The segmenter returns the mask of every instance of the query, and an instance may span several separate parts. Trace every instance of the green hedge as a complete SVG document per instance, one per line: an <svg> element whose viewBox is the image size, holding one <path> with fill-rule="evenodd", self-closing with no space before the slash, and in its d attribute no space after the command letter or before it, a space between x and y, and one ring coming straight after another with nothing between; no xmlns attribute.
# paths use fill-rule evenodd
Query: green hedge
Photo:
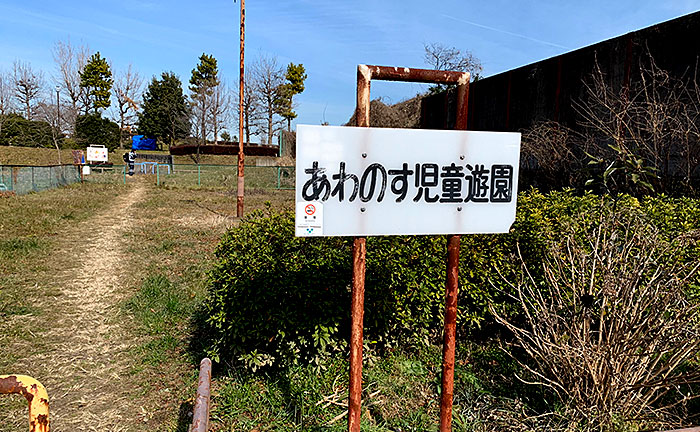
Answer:
<svg viewBox="0 0 700 432"><path fill-rule="evenodd" d="M268 210L253 212L225 235L216 252L218 261L210 277L209 295L203 307L202 341L209 356L228 363L243 363L252 368L317 362L332 353L344 349L348 338L351 276L352 238L294 238L293 213ZM522 267L517 250L537 279L551 242L562 237L563 232L571 231L578 236L598 226L602 209L644 215L669 238L700 227L700 200L672 199L663 196L641 200L625 196L614 199L588 194L577 197L571 190L545 194L531 191L520 194L516 220L509 234L462 236L460 267L459 330L461 337L489 337L494 327L488 308L490 304L504 304L517 314L517 307L508 300L509 286L506 280ZM407 348L440 342L445 278L445 236L440 236L368 237L365 310L365 343L378 349ZM688 246L684 260L698 259L700 255L697 246Z"/></svg>

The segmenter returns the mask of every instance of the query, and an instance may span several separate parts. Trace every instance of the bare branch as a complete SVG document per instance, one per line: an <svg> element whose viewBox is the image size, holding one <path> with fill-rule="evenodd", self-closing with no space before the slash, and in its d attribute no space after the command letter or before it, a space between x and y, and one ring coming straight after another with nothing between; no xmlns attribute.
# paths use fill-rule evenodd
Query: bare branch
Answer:
<svg viewBox="0 0 700 432"><path fill-rule="evenodd" d="M677 398L667 398L669 389L700 383L700 374L685 371L685 365L694 358L700 347L700 324L697 319L700 304L689 299L685 290L697 280L699 262L684 263L679 258L686 239L668 241L638 213L604 208L598 227L583 237L570 235L552 244L549 256L544 265L543 280L537 281L525 267L513 288L524 317L516 321L491 308L497 320L513 333L515 345L524 351L530 360L517 359L533 379L523 377L523 382L532 382L552 388L575 414L593 429L609 427L616 417L635 420L652 418L661 424L668 419L669 411L662 408L678 403ZM581 227L572 226L562 231L574 232Z"/></svg>
<svg viewBox="0 0 700 432"><path fill-rule="evenodd" d="M23 108L25 115L28 120L32 120L44 84L43 73L34 71L29 63L18 61L13 62L13 71L12 78L14 89L14 96L17 101Z"/></svg>

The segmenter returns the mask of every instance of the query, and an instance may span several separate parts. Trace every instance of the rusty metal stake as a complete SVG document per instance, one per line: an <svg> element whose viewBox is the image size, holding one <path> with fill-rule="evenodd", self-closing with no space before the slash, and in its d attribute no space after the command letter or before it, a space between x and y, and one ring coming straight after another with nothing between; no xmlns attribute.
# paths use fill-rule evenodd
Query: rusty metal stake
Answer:
<svg viewBox="0 0 700 432"><path fill-rule="evenodd" d="M30 432L49 432L49 405L48 394L44 386L38 381L31 377L23 375L0 375L0 394L21 394L26 398L29 404L29 420Z"/></svg>
<svg viewBox="0 0 700 432"><path fill-rule="evenodd" d="M362 391L362 366L363 336L364 297L366 240L363 236L354 239L353 252L353 277L351 307L351 323L350 362L348 416L348 431L360 432L361 395Z"/></svg>
<svg viewBox="0 0 700 432"><path fill-rule="evenodd" d="M200 363L200 371L197 391L193 413L193 419L190 432L205 432L209 430L210 397L211 379L212 361L208 358L204 358Z"/></svg>
<svg viewBox="0 0 700 432"><path fill-rule="evenodd" d="M243 121L244 112L243 108L244 102L244 48L245 26L245 0L240 0L241 4L240 9L240 65L239 88L239 148L237 172L237 202L236 213L237 217L242 217L244 209L244 160Z"/></svg>
<svg viewBox="0 0 700 432"><path fill-rule="evenodd" d="M450 432L452 428L452 414L454 387L454 375L456 332L456 324L458 289L459 256L461 241L460 235L450 235L447 239L447 271L445 312L444 321L443 354L440 414L440 432ZM457 115L455 129L460 130L467 130L468 106L468 78L466 83L462 82L457 88Z"/></svg>
<svg viewBox="0 0 700 432"><path fill-rule="evenodd" d="M460 235L449 235L447 241L447 274L444 325L443 354L440 411L440 432L451 431L452 409L454 389L454 378L456 326L458 287L458 274L460 243Z"/></svg>
<svg viewBox="0 0 700 432"><path fill-rule="evenodd" d="M353 278L351 308L350 366L349 380L348 419L348 431L353 432L360 432L360 424L362 381L363 320L364 316L364 300L366 241L365 237L356 237L353 243ZM361 127L369 127L369 103L371 75L367 74L365 70L358 66L357 81L357 93L356 126Z"/></svg>
<svg viewBox="0 0 700 432"><path fill-rule="evenodd" d="M372 79L457 85L457 116L455 128L459 130L467 130L467 111L468 93L470 74L465 72L444 71L381 66L358 65L357 76L357 92L356 123L357 127L369 127L370 109L370 84ZM365 237L358 237L354 239L353 256L353 281L351 311L350 366L348 417L348 431L353 432L360 432L362 368L365 262L366 250ZM453 399L458 278L460 235L448 235L446 298L443 355L441 405L440 418L440 432L451 432L452 407Z"/></svg>

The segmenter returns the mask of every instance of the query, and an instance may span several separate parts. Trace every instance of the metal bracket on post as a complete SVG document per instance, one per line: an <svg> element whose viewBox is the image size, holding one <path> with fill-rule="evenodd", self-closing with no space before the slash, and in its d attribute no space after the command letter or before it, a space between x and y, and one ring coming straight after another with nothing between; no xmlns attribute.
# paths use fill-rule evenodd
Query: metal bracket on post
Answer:
<svg viewBox="0 0 700 432"><path fill-rule="evenodd" d="M370 127L370 83L372 79L388 81L397 81L457 85L457 117L455 130L467 130L467 109L470 74L466 72L444 71L380 66L358 65L357 82L356 127ZM366 237L358 237L354 239L353 254L353 280L351 310L350 365L348 410L348 431L353 432L360 432L363 332ZM440 419L440 432L451 431L454 378L454 367L458 286L458 275L460 240L460 235L448 235L446 297L443 351L442 384Z"/></svg>

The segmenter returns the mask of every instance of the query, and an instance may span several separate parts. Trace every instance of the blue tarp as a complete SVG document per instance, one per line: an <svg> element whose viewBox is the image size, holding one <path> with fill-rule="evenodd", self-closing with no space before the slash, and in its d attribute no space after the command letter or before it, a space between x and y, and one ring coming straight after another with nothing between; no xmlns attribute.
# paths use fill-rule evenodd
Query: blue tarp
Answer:
<svg viewBox="0 0 700 432"><path fill-rule="evenodd" d="M132 149L137 150L156 150L156 139L148 139L141 135L136 135L132 137Z"/></svg>

